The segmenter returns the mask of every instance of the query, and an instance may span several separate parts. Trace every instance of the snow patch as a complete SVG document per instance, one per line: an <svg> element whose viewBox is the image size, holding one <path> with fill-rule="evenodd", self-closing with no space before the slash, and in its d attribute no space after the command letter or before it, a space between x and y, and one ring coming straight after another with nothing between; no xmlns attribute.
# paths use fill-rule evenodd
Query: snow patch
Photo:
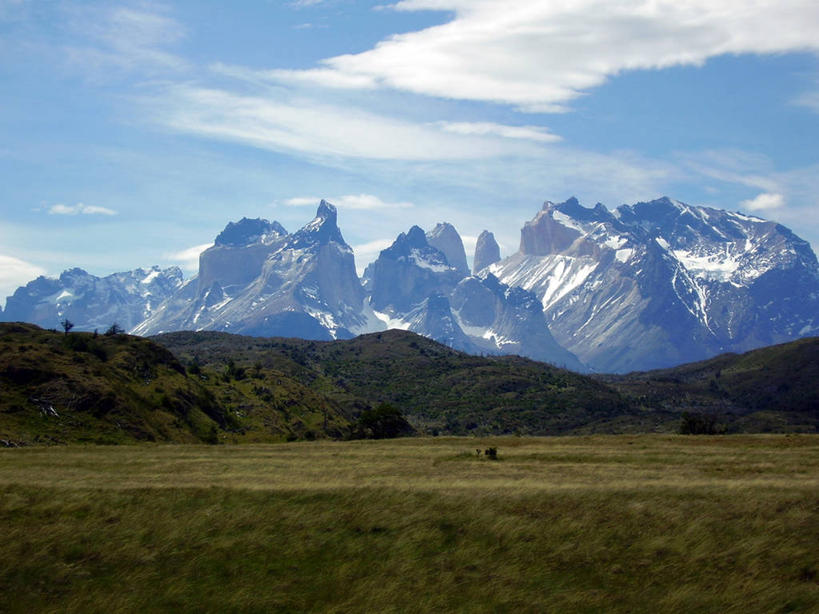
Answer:
<svg viewBox="0 0 819 614"><path fill-rule="evenodd" d="M411 250L410 258L412 262L421 268L427 269L436 272L446 272L452 269L450 266L440 263L431 262L427 260L421 255L417 249Z"/></svg>
<svg viewBox="0 0 819 614"><path fill-rule="evenodd" d="M551 214L553 219L558 222L562 225L576 230L582 234L586 234L585 228L575 220L569 216L557 210L552 210Z"/></svg>
<svg viewBox="0 0 819 614"><path fill-rule="evenodd" d="M154 269L140 282L143 284L148 284L155 279L160 275L160 271L156 269Z"/></svg>
<svg viewBox="0 0 819 614"><path fill-rule="evenodd" d="M383 322L387 329L410 330L411 323L398 318L392 318L389 314L373 310L374 316Z"/></svg>
<svg viewBox="0 0 819 614"><path fill-rule="evenodd" d="M625 263L631 258L634 253L634 249L628 248L623 249L618 249L615 254L615 258L620 262Z"/></svg>

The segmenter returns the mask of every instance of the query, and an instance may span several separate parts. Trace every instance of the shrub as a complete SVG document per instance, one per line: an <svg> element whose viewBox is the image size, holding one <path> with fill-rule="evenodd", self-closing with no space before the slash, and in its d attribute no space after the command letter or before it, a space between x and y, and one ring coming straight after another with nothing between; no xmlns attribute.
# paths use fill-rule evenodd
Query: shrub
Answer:
<svg viewBox="0 0 819 614"><path fill-rule="evenodd" d="M414 429L406 420L397 407L387 403L381 403L378 407L364 411L359 417L354 432L355 438L379 439L400 437L414 434Z"/></svg>
<svg viewBox="0 0 819 614"><path fill-rule="evenodd" d="M688 434L693 435L702 434L711 435L718 434L720 430L717 425L715 416L698 413L683 412L679 430L680 434Z"/></svg>

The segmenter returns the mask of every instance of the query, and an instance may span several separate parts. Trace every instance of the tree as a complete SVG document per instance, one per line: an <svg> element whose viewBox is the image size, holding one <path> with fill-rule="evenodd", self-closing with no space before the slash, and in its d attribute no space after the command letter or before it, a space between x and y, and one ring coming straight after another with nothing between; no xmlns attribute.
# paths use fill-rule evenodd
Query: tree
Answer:
<svg viewBox="0 0 819 614"><path fill-rule="evenodd" d="M406 420L399 409L388 403L381 403L378 407L364 411L358 419L355 431L357 438L380 439L411 435L415 432L413 428Z"/></svg>
<svg viewBox="0 0 819 614"><path fill-rule="evenodd" d="M60 322L61 325L64 331L64 334L67 335L70 330L74 327L74 325L71 321L66 318L64 320Z"/></svg>
<svg viewBox="0 0 819 614"><path fill-rule="evenodd" d="M103 333L107 336L115 336L124 333L124 329L115 322L105 331L107 332Z"/></svg>

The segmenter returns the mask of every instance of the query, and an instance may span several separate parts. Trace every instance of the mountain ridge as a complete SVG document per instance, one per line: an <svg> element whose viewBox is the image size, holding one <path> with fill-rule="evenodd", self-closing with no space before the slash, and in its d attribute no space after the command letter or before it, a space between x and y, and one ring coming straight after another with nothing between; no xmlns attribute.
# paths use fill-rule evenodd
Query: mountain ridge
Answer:
<svg viewBox="0 0 819 614"><path fill-rule="evenodd" d="M819 333L819 266L809 245L784 226L752 216L682 203L666 197L610 209L599 203L588 209L573 197L561 203L545 202L534 218L522 225L519 251L502 259L492 233L485 231L479 236L470 274L460 236L452 224L441 222L428 232L413 225L368 265L361 280L356 273L353 249L343 239L335 206L322 199L312 220L292 234L276 221L243 218L229 224L200 256L198 276L184 281L180 269L138 269L101 278L71 268L55 280L41 277L18 289L0 314L0 319L29 321L54 328L66 317L80 330L106 329L114 322L135 334L148 335L164 331L210 329L263 336L289 335L315 339L340 339L396 327L427 335L473 353L515 353L579 369L622 372L679 364L729 351L740 351Z"/></svg>

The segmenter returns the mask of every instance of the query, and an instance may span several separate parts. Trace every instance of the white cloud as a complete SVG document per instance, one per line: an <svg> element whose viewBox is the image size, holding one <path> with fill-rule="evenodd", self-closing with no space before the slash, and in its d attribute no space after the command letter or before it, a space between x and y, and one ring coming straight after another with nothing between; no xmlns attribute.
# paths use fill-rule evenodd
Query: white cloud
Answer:
<svg viewBox="0 0 819 614"><path fill-rule="evenodd" d="M755 211L775 209L783 207L785 204L785 199L782 194L770 193L762 193L752 199L745 200L740 203L740 206L744 209L750 211Z"/></svg>
<svg viewBox="0 0 819 614"><path fill-rule="evenodd" d="M105 207L86 205L79 203L75 205L56 204L51 207L48 212L53 215L76 215L80 214L85 215L101 215L112 216L117 214L117 212L111 209Z"/></svg>
<svg viewBox="0 0 819 614"><path fill-rule="evenodd" d="M562 138L551 133L547 129L536 126L511 126L488 122L445 122L437 122L445 131L458 134L473 135L494 135L514 139L521 139L542 142L559 142Z"/></svg>
<svg viewBox="0 0 819 614"><path fill-rule="evenodd" d="M40 267L22 260L15 257L0 254L0 303L5 302L5 298L10 295L19 287L25 284L39 276L45 274L45 270Z"/></svg>
<svg viewBox="0 0 819 614"><path fill-rule="evenodd" d="M819 91L808 91L795 98L792 102L796 105L805 107L819 114Z"/></svg>
<svg viewBox="0 0 819 614"><path fill-rule="evenodd" d="M362 275L366 266L378 258L381 251L391 246L395 239L378 239L372 241L352 246L355 256L356 267L359 275Z"/></svg>
<svg viewBox="0 0 819 614"><path fill-rule="evenodd" d="M199 257L202 252L213 246L213 242L194 246L173 252L165 253L165 258L172 262L176 263L183 269L187 271L198 271Z"/></svg>
<svg viewBox="0 0 819 614"><path fill-rule="evenodd" d="M469 235L461 235L461 237L467 257L467 259L471 262L475 249L477 242L477 236Z"/></svg>
<svg viewBox="0 0 819 614"><path fill-rule="evenodd" d="M67 61L91 76L105 79L110 77L113 71L131 72L136 70L153 74L169 71L175 72L187 69L190 65L183 59L165 48L185 37L185 30L176 20L164 14L156 4L146 8L134 8L125 6L107 7L75 5L69 8L69 20L71 28L90 44L69 46L64 50Z"/></svg>
<svg viewBox="0 0 819 614"><path fill-rule="evenodd" d="M434 10L453 12L453 19L447 23L387 38L366 52L330 57L315 69L275 71L276 78L314 82L331 87L386 87L444 98L510 103L530 112L563 111L571 100L622 71L699 64L718 55L819 50L819 4L812 0L761 0L750 4L745 0L670 0L609 2L601 0L576 0L570 3L541 0L511 3L506 0L403 0L392 7L403 11Z"/></svg>
<svg viewBox="0 0 819 614"><path fill-rule="evenodd" d="M410 202L388 202L384 201L377 196L369 194L355 194L351 195L345 195L334 198L328 198L327 201L343 209L358 210L372 210L395 209L409 208L415 206ZM306 206L314 207L320 202L321 198L313 197L296 197L284 200L283 205L299 207Z"/></svg>
<svg viewBox="0 0 819 614"><path fill-rule="evenodd" d="M363 158L377 160L460 160L488 158L506 155L530 155L536 151L536 144L492 135L452 134L433 124L422 124L367 111L353 106L334 106L311 99L271 91L265 96L253 96L216 89L180 85L171 87L153 101L152 120L175 131L242 143L265 149L327 157Z"/></svg>

